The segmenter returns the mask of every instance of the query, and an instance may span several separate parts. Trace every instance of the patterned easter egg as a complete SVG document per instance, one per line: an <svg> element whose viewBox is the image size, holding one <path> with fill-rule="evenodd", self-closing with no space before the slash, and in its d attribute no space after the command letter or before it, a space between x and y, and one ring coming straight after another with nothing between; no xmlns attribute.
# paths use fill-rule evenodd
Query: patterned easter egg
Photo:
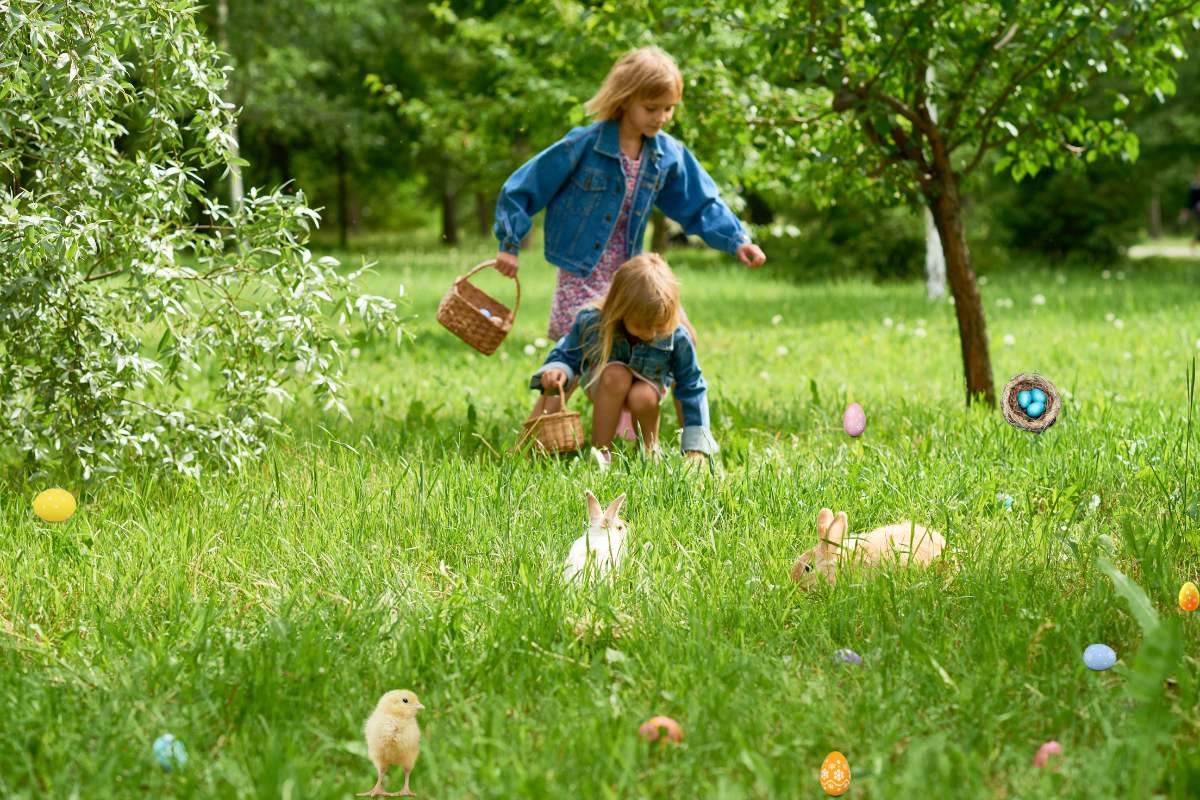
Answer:
<svg viewBox="0 0 1200 800"><path fill-rule="evenodd" d="M1083 660L1086 667L1095 671L1101 671L1109 669L1116 663L1117 657L1115 651L1110 647L1104 644L1092 644L1087 647L1083 654Z"/></svg>
<svg viewBox="0 0 1200 800"><path fill-rule="evenodd" d="M644 740L652 742L661 738L663 745L669 740L675 743L680 743L683 738L683 732L680 724L671 718L663 716L655 716L643 723L639 729L639 734Z"/></svg>
<svg viewBox="0 0 1200 800"><path fill-rule="evenodd" d="M846 407L843 417L843 425L845 433L852 437L858 437L865 431L866 423L865 413L861 406L857 403L851 403Z"/></svg>
<svg viewBox="0 0 1200 800"><path fill-rule="evenodd" d="M35 498L32 504L34 513L43 520L50 522L63 522L72 516L76 509L76 500L72 494L61 488L52 488L39 493Z"/></svg>
<svg viewBox="0 0 1200 800"><path fill-rule="evenodd" d="M1062 746L1056 741L1051 740L1045 743L1039 748L1033 759L1033 766L1039 768L1045 768L1051 755L1060 755L1062 752Z"/></svg>
<svg viewBox="0 0 1200 800"><path fill-rule="evenodd" d="M1195 584L1189 581L1182 586L1179 592L1178 600L1180 608L1185 611L1192 612L1196 611L1200 604L1200 592Z"/></svg>
<svg viewBox="0 0 1200 800"><path fill-rule="evenodd" d="M820 776L820 784L826 794L835 797L843 795L849 788L851 777L850 766L845 756L836 750L828 754L821 765Z"/></svg>
<svg viewBox="0 0 1200 800"><path fill-rule="evenodd" d="M856 652L850 649L839 649L834 652L833 659L835 663L842 663L860 665L862 664L862 659Z"/></svg>

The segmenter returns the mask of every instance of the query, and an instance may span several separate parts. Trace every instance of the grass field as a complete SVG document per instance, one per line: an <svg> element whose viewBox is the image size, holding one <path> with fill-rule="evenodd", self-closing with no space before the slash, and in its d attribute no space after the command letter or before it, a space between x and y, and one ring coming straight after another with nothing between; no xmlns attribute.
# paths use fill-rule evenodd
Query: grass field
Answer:
<svg viewBox="0 0 1200 800"><path fill-rule="evenodd" d="M541 359L553 270L527 256L519 323L496 357L478 357L433 322L437 299L474 255L383 255L368 290L393 297L404 284L412 339L362 345L352 364L353 422L321 418L300 407L288 418L294 434L246 474L191 483L130 476L84 497L76 517L57 527L35 521L28 508L35 487L9 486L0 498L0 797L344 797L372 786L361 726L383 690L409 687L421 697L424 742L411 784L421 798L819 798L818 766L833 749L849 758L854 798L1131 798L1200 796L1200 620L1175 605L1180 582L1200 576L1196 449L1188 440L1188 366L1200 348L1200 261L1141 261L1110 270L992 274L984 287L997 389L1015 372L1038 370L1065 392L1065 413L1040 437L1011 429L997 412L965 409L952 304L926 301L918 284L802 283L691 255L679 270L709 384L715 433L723 448L715 474L685 472L677 455L657 465L628 454L602 475L586 458L547 463L506 456L533 397L523 385ZM793 558L815 542L814 518L822 505L848 511L854 530L909 517L942 530L952 549L944 570L846 576L834 587L805 595L786 579ZM572 540L583 531L585 487L606 500L627 491L631 565L612 586L568 592L556 577ZM685 744L660 751L637 738L638 724L659 713L681 721ZM1112 542L1115 565L1145 590L1162 621L1124 596L1096 563ZM152 759L151 742L166 731L185 742L187 767L166 773ZM1110 672L1088 672L1079 655L1093 641L1111 644L1121 660ZM852 400L864 405L869 429L859 441L841 433L841 410ZM1049 738L1063 743L1061 772L1032 769L1030 757ZM861 653L861 667L832 663L837 647ZM512 288L493 275L482 282L506 298ZM594 625L579 633L571 622L587 614Z"/></svg>

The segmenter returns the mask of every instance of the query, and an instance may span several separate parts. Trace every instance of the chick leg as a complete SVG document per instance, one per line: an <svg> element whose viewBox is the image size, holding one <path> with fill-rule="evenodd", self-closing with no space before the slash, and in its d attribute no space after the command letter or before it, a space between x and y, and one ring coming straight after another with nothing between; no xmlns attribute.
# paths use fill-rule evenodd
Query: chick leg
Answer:
<svg viewBox="0 0 1200 800"><path fill-rule="evenodd" d="M401 791L396 795L404 797L415 797L415 793L413 793L409 787L409 777L412 770L405 768L404 785Z"/></svg>
<svg viewBox="0 0 1200 800"><path fill-rule="evenodd" d="M358 793L358 797L367 797L394 796L394 793L385 792L383 785L383 781L387 769L377 766L377 781L374 787L370 790L366 792Z"/></svg>

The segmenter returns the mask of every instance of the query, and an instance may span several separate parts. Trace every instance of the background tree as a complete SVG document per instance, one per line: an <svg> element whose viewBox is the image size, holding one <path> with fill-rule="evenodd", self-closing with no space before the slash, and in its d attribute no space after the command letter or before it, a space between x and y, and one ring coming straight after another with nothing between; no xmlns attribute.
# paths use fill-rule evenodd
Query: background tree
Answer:
<svg viewBox="0 0 1200 800"><path fill-rule="evenodd" d="M339 274L334 259L315 259L303 244L318 215L305 206L303 194L248 192L236 211L207 196L201 174L226 170L234 160L233 113L217 51L201 32L188 3L144 3L139 0L98 0L66 4L16 3L0 19L0 180L0 459L23 459L27 470L78 470L85 479L138 463L195 474L207 462L234 468L259 452L278 425L278 408L308 386L325 409L346 410L340 398L341 347L349 320L357 318L371 331L384 332L394 326L394 304L386 298L354 295L354 276ZM201 220L193 219L193 202L204 209ZM328 322L340 306L343 324Z"/></svg>
<svg viewBox="0 0 1200 800"><path fill-rule="evenodd" d="M852 192L872 204L905 202L930 208L942 242L958 322L968 403L979 398L994 405L994 390L984 315L964 231L962 198L965 182L993 151L999 155L993 168L1020 179L1044 168L1089 163L1102 156L1136 159L1139 142L1125 122L1143 98L1172 94L1175 64L1184 57L1181 26L1194 23L1196 0L1144 0L1134 3L1034 0L979 3L954 0L829 2L813 0L800 8L786 2L710 2L702 30L742 30L736 51L746 56L729 64L745 80L765 80L773 86L809 89L810 111L785 127L800 145L772 153L773 160L804 159L806 191L841 198ZM1142 98L1113 94L1106 103L1089 108L1079 101L1104 88L1107 75L1140 77ZM924 80L928 66L936 67L933 81Z"/></svg>

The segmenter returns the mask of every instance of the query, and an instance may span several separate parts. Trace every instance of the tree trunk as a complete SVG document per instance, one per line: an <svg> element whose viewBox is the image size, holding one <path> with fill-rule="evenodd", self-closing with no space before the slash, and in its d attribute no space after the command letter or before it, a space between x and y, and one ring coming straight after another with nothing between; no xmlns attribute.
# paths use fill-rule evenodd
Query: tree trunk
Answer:
<svg viewBox="0 0 1200 800"><path fill-rule="evenodd" d="M986 330L986 323L975 275L972 270L962 222L962 209L957 186L957 178L947 163L937 165L933 182L925 188L926 201L934 218L945 258L947 273L954 298L966 384L966 404L981 400L993 408L996 403Z"/></svg>
<svg viewBox="0 0 1200 800"><path fill-rule="evenodd" d="M492 234L492 226L494 215L492 206L489 202L488 197L482 190L475 193L476 210L479 226L480 235L486 239L490 238Z"/></svg>
<svg viewBox="0 0 1200 800"><path fill-rule="evenodd" d="M442 202L442 243L448 246L457 246L459 242L458 233L457 204L457 194L448 186L443 189Z"/></svg>
<svg viewBox="0 0 1200 800"><path fill-rule="evenodd" d="M1161 199L1158 193L1155 193L1151 200L1150 210L1149 233L1151 238L1156 240L1162 237L1162 216Z"/></svg>
<svg viewBox="0 0 1200 800"><path fill-rule="evenodd" d="M348 180L346 158L344 150L338 146L336 153L337 183L339 214L339 242L340 248L345 249L348 245L348 236L350 213L348 198Z"/></svg>
<svg viewBox="0 0 1200 800"><path fill-rule="evenodd" d="M652 221L653 231L651 243L651 251L657 253L665 253L668 248L668 229L667 220L664 213L660 210L655 208L652 213Z"/></svg>

